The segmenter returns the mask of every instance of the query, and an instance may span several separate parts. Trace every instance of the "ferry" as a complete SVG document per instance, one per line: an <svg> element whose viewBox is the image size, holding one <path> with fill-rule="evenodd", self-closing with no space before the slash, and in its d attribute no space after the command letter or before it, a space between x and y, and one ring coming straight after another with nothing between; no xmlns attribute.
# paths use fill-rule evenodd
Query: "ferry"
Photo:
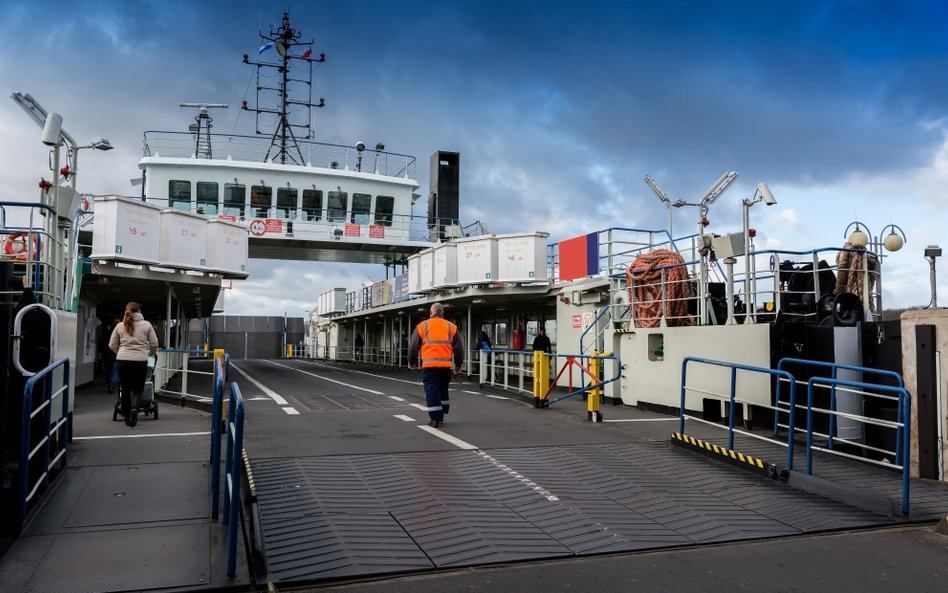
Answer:
<svg viewBox="0 0 948 593"><path fill-rule="evenodd" d="M948 314L936 307L894 313L883 306L884 259L906 243L901 229L891 224L877 237L855 222L844 244L797 252L756 249L750 214L777 201L764 182L744 201L744 228L720 234L707 226L708 212L739 176L725 171L694 206L698 232L674 237L669 229L604 228L554 242L543 229L497 234L485 222L461 223L460 153L432 153L426 214L414 215L420 195L415 158L358 141L347 147L313 139L310 113L323 102L306 101L306 116L296 120L289 112L291 79L311 89L313 67L325 61L284 13L281 24L260 35L266 52L244 64L278 73L276 90L258 83L256 104L239 107L277 122L275 134L248 136L213 133L214 103L182 103L197 113L187 132L145 131L139 196L89 195L75 191L77 145L57 117L26 93L13 96L42 128L56 177L38 203L2 202L4 371L1 589L5 591L298 590L371 579L393 589L429 578L440 591L492 582L491 590L515 590L520 576L617 572L600 590L623 591L644 570L642 551L664 552L670 579L683 591L689 549L728 550L734 567L747 564L744 542L864 531L886 539L892 526L928 537L932 529L948 533L948 487L944 469L948 408L944 361ZM381 264L386 278L366 287L316 287L308 318L213 316L228 284L248 277L248 258ZM135 428L115 422L114 401L96 364L101 329L131 300L139 301L162 342L154 372L155 408ZM407 367L405 339L438 301L470 349L451 386L451 411L442 427L429 427L418 375ZM890 567L888 543L869 550L851 578L865 578L883 566L909 588L936 588L938 577ZM826 537L792 557L813 567L825 561ZM761 572L794 579L785 562L762 560ZM748 570L722 571L715 576L737 589ZM551 339L551 351L532 349L541 329ZM911 566L926 563L928 550L920 546ZM654 179L645 184L670 204ZM475 347L483 331L491 347Z"/></svg>

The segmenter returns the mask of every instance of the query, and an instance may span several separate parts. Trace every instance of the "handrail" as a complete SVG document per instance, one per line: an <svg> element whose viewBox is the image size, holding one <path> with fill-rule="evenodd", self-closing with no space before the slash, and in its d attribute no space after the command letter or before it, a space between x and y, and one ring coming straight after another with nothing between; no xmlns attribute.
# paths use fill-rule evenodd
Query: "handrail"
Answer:
<svg viewBox="0 0 948 593"><path fill-rule="evenodd" d="M813 394L815 385L832 386L843 386L858 389L871 389L895 394L899 396L900 418L910 418L911 408L911 396L905 388L873 384L859 381L852 381L819 377L813 377L807 381L807 422L806 453L806 471L808 475L812 475L812 454L813 446L812 442L813 426ZM902 515L909 515L910 466L909 462L895 463L894 468L902 470ZM897 433L897 448L900 444L903 451L909 451L910 443L910 431L905 421L895 422ZM835 416L835 396L831 404L831 411Z"/></svg>
<svg viewBox="0 0 948 593"><path fill-rule="evenodd" d="M188 349L158 348L155 372L156 384L156 389L162 393L180 395L182 407L189 397L197 397L201 399L207 399L202 396L193 396L187 392L189 374L213 376L213 371L192 370L188 368L189 356L197 356L203 358L210 358L214 351L201 349ZM167 388L171 380L178 372L182 373L181 391L174 391Z"/></svg>
<svg viewBox="0 0 948 593"><path fill-rule="evenodd" d="M786 363L820 367L832 369L831 379L837 379L837 370L843 370L852 371L892 378L898 383L898 387L904 387L904 380L901 374L894 371L854 365L786 357L781 359L778 363L777 368L783 370ZM774 419L774 435L779 432L779 416L781 400L782 382L778 381L776 385L774 406L775 410ZM897 442L896 459L896 464L901 464L903 452L901 443ZM830 419L829 440L831 446L832 444L835 422L835 414ZM896 422L902 422L901 407L899 405ZM835 385L831 389L835 398ZM803 384L800 380L796 382Z"/></svg>
<svg viewBox="0 0 948 593"><path fill-rule="evenodd" d="M242 462L244 414L244 400L236 382L232 382L230 386L230 396L228 408L227 437L227 456L225 470L227 488L224 499L223 524L228 527L227 576L234 577L236 573L236 559L238 527L237 523L240 500L240 483L242 476Z"/></svg>
<svg viewBox="0 0 948 593"><path fill-rule="evenodd" d="M219 514L220 487L221 429L223 423L222 418L224 387L226 379L225 373L226 365L229 365L229 354L222 357L215 358L214 369L214 384L212 404L211 429L210 467L211 475L211 515L213 519L217 519Z"/></svg>
<svg viewBox="0 0 948 593"><path fill-rule="evenodd" d="M28 379L23 390L19 471L18 520L21 527L26 517L28 504L41 486L48 487L50 470L55 463L62 461L62 468L66 467L69 437L68 413L69 399L69 359L64 357L57 360ZM46 433L31 451L30 444L32 420L43 411L43 424L46 428ZM42 453L42 472L31 490L29 485L30 462L38 453ZM42 379L49 377L44 383L44 402L32 410L32 400L36 384ZM62 397L62 415L51 427L53 400L57 397ZM51 374L59 367L63 367L63 384L54 393ZM51 461L50 456L51 436L58 433L57 443L60 449Z"/></svg>
<svg viewBox="0 0 948 593"><path fill-rule="evenodd" d="M733 450L735 429L734 424L736 400L736 374L738 370L760 373L785 378L790 384L790 397L791 405L795 410L796 398L796 382L793 376L787 371L710 359L689 356L682 359L681 392L679 415L679 433L685 434L685 417L691 417L686 414L687 368L689 362L729 368L730 372L728 427L728 448ZM795 422L795 414L791 414L789 419L790 435L787 442L787 470L793 470L793 437Z"/></svg>

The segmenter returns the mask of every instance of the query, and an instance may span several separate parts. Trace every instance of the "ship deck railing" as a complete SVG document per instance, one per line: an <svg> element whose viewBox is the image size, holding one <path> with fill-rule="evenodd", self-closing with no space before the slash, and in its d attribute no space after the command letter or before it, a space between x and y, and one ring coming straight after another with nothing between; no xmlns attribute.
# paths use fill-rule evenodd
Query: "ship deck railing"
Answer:
<svg viewBox="0 0 948 593"><path fill-rule="evenodd" d="M198 149L194 134L190 132L181 132L151 130L144 132L143 157L162 157L228 160L259 163L272 163L370 173L391 177L414 179L416 174L416 157L381 150L367 149L360 151L355 147L303 139L288 144L285 151L279 149L271 142L272 136L256 136L229 134L210 134L209 146L202 134L202 147Z"/></svg>

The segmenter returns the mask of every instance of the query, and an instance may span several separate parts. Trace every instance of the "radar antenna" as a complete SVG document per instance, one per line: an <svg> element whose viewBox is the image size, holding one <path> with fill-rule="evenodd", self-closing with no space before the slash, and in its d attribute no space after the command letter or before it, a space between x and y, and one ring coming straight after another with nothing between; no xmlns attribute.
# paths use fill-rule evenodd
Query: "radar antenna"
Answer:
<svg viewBox="0 0 948 593"><path fill-rule="evenodd" d="M198 114L195 118L195 123L189 125L189 131L194 135L195 145L195 158L212 159L212 148L210 132L213 120L210 116L208 110L214 108L227 108L228 104L216 103L197 103L186 102L178 104L180 107L189 108L198 108Z"/></svg>
<svg viewBox="0 0 948 593"><path fill-rule="evenodd" d="M312 125L312 108L325 106L324 98L314 105L312 97L313 64L326 62L325 54L321 53L317 58L312 57L314 41L300 41L301 33L291 27L288 14L284 12L281 27L276 29L271 25L269 34L260 33L262 43L258 55L273 55L266 53L274 50L278 57L276 62L250 60L247 54L243 54L243 62L257 68L256 107L249 107L246 100L242 102L242 109L254 112L256 117L256 135L271 135L271 143L264 160L285 163L305 164L299 140L315 138L315 134ZM260 114L277 115L277 123L272 133L261 129ZM308 71L308 78L296 78L291 75L291 68L295 62L305 64ZM296 87L304 86L306 94L305 100L290 99L291 86ZM278 83L275 87L265 81L267 70L275 70L278 76ZM265 106L275 103L274 107Z"/></svg>

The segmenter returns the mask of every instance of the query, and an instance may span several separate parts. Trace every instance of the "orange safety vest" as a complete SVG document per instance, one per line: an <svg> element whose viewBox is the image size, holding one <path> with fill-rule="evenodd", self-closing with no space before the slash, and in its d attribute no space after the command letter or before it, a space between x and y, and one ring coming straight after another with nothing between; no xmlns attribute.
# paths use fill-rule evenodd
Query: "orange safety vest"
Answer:
<svg viewBox="0 0 948 593"><path fill-rule="evenodd" d="M431 318L418 324L417 329L422 343L420 351L421 367L451 367L453 363L453 353L452 342L458 328L452 323L440 318Z"/></svg>

